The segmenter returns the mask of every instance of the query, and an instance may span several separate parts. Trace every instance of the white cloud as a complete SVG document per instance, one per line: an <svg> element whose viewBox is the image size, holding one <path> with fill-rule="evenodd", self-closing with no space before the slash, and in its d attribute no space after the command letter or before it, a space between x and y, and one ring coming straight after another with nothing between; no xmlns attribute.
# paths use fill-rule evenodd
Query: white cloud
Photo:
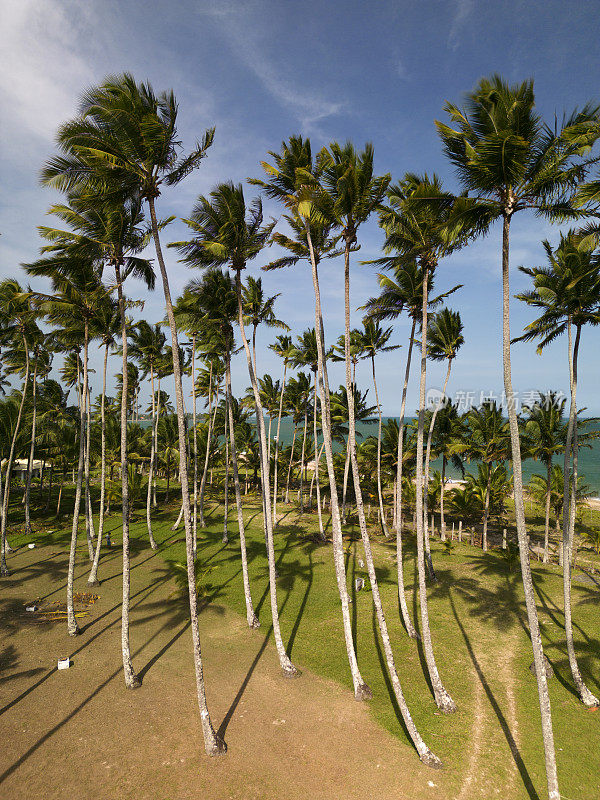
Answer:
<svg viewBox="0 0 600 800"><path fill-rule="evenodd" d="M263 2L251 0L248 2L227 2L209 3L200 9L200 13L213 19L223 37L229 45L231 50L256 77L267 92L296 116L305 133L318 132L318 122L341 113L345 107L345 102L328 100L311 86L306 92L297 88L297 73L292 80L285 77L285 67L281 64L276 64L269 60L267 53L268 43L264 33L264 22L268 14ZM261 20L261 27L255 24L256 19Z"/></svg>
<svg viewBox="0 0 600 800"><path fill-rule="evenodd" d="M475 0L456 0L454 13L450 30L448 37L448 45L452 50L456 50L460 44L459 36L468 19L475 7Z"/></svg>

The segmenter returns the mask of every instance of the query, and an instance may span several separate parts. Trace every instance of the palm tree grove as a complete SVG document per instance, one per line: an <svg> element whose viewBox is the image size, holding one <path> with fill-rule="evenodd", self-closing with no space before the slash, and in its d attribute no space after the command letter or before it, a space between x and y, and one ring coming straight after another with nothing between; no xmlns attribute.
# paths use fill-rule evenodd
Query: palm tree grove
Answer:
<svg viewBox="0 0 600 800"><path fill-rule="evenodd" d="M4 798L295 799L590 800L600 797L600 415L597 375L600 315L600 92L597 85L598 9L574 3L506 4L509 21L475 2L289 5L270 2L115 4L9 0L6 29L6 170L0 289L0 796Z"/></svg>

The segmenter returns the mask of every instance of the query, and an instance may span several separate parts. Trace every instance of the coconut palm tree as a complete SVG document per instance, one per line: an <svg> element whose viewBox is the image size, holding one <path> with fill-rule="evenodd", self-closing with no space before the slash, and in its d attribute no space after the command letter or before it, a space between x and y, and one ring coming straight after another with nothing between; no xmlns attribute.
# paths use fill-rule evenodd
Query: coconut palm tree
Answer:
<svg viewBox="0 0 600 800"><path fill-rule="evenodd" d="M183 261L202 268L209 268L228 263L234 272L238 311L238 323L248 366L248 371L253 392L258 429L260 433L259 444L264 526L266 530L271 606L274 636L281 668L285 676L297 675L298 671L289 658L285 650L279 625L269 472L269 464L263 411L254 364L255 347L253 338L253 352L251 352L245 329L241 273L248 261L256 257L269 240L274 225L263 225L262 204L258 198L247 207L242 186L231 183L219 184L210 194L210 198L200 196L187 223L195 236L189 242L180 242L175 245L184 255ZM251 321L255 332L254 317Z"/></svg>
<svg viewBox="0 0 600 800"><path fill-rule="evenodd" d="M278 468L278 459L280 447L280 430L286 387L286 376L292 350L292 338L286 335L279 335L274 343L268 347L282 358L284 366L280 393L277 423L277 428L275 440L274 469L273 492L273 522L275 529L278 523L277 516Z"/></svg>
<svg viewBox="0 0 600 800"><path fill-rule="evenodd" d="M237 298L234 286L229 273L211 267L203 273L201 280L192 281L188 286L195 297L199 308L204 315L206 327L216 331L211 346L221 351L225 364L225 409L222 428L230 443L230 454L237 511L247 623L252 630L261 626L254 610L251 594L248 570L247 552L239 476L234 419L234 400L231 388L231 356L234 349L234 338L233 325L237 312Z"/></svg>
<svg viewBox="0 0 600 800"><path fill-rule="evenodd" d="M295 224L296 239L289 239L291 255L287 263L296 263L299 259L308 257L311 267L315 297L315 324L318 352L318 375L322 414L323 435L330 485L335 568L342 607L346 645L354 684L355 698L366 699L371 696L371 690L362 680L356 659L348 610L348 599L343 558L342 537L333 460L329 387L325 358L324 331L318 271L319 262L326 249L319 250L319 243L325 244L329 253L332 249L329 231L333 217L331 210L331 194L323 189L319 179L331 156L323 154L314 163L309 140L293 136L288 143L283 142L280 153L270 152L273 164L262 163L269 177L267 181L257 181L269 196L283 203L290 212ZM384 638L384 648L396 699L407 729L421 760L431 766L438 766L442 763L425 744L415 725L405 700L395 666L389 638ZM369 151L364 160L365 165L364 178L369 176ZM280 235L276 240L285 246L285 238ZM365 202L361 207L365 212L369 202ZM348 244L353 247L350 236Z"/></svg>
<svg viewBox="0 0 600 800"><path fill-rule="evenodd" d="M290 411L294 425L286 482L285 503L289 503L289 486L296 454L295 445L298 426L304 421L303 427L304 431L300 465L300 478L301 482L304 465L304 457L310 396L311 378L301 371L296 377L289 380L286 392L286 404Z"/></svg>
<svg viewBox="0 0 600 800"><path fill-rule="evenodd" d="M421 326L421 371L420 378L417 440L416 495L417 556L420 606L424 651L436 703L443 712L451 712L457 709L454 702L442 683L434 656L429 623L425 574L423 508L423 450L425 411L426 367L429 299L429 278L433 276L440 260L449 255L466 242L466 230L453 219L458 200L444 190L438 176L419 176L408 173L403 180L389 189L387 194L389 205L380 211L380 223L386 234L384 251L397 257L400 262L410 265L417 261L422 270Z"/></svg>
<svg viewBox="0 0 600 800"><path fill-rule="evenodd" d="M407 312L411 322L401 400L399 423L399 435L395 435L398 452L395 461L397 471L395 481L396 486L394 516L396 523L396 551L398 596L403 623L409 638L417 638L417 633L409 615L404 588L403 552L402 543L402 491L396 490L403 485L404 445L404 426L407 391L410 374L415 333L421 317L422 299L423 269L414 260L410 263L405 263L405 259L400 255L392 253L378 259L362 263L381 266L392 271L393 277L377 272L378 282L382 292L376 297L370 298L362 308L367 312L367 316L377 321L398 318L403 311ZM455 287L449 291L428 301L431 310L441 303L443 298L454 292L459 287ZM432 293L434 277L429 282Z"/></svg>
<svg viewBox="0 0 600 800"><path fill-rule="evenodd" d="M573 231L562 237L555 251L546 240L543 244L549 262L548 267L520 268L533 279L534 289L517 296L534 307L542 310L541 316L528 325L522 339L539 339L538 354L552 341L566 331L568 339L568 359L570 386L570 408L564 450L563 561L563 588L565 608L565 629L569 659L573 678L583 703L589 707L599 705L600 701L592 694L583 681L578 666L573 644L570 575L571 553L574 530L574 493L578 484L578 431L576 398L578 378L578 355L582 330L585 325L596 326L600 324L600 260L595 250L595 238L578 236ZM573 462L572 475L570 465L571 457ZM575 330L574 341L572 334L573 326ZM570 499L572 507L569 514Z"/></svg>
<svg viewBox="0 0 600 800"><path fill-rule="evenodd" d="M428 343L428 357L434 361L447 361L447 369L441 394L437 400L432 414L428 429L424 474L424 482L425 490L423 500L423 523L427 562L431 579L436 580L429 546L427 488L429 484L429 470L431 450L436 419L441 406L446 403L446 392L453 362L460 348L464 342L464 338L462 334L463 328L459 312L454 312L447 308L443 308L431 318L427 335Z"/></svg>
<svg viewBox="0 0 600 800"><path fill-rule="evenodd" d="M283 215L291 234L274 233L273 240L289 253L265 267L276 268L295 265L300 261L306 260L310 262L315 298L315 323L318 365L317 375L320 395L323 438L330 490L333 549L336 578L341 604L345 644L353 682L355 699L367 700L373 695L359 671L352 633L344 558L342 532L333 457L329 387L325 351L324 330L318 270L322 258L333 253L337 241L330 235L331 225L317 209L314 199L322 200L323 193L318 180L321 167L313 158L310 140L292 136L288 142L282 142L280 154L270 150L269 155L274 163L261 162L268 177L267 181L252 178L251 183L261 186L267 196L283 204L289 213ZM403 712L411 718L405 703ZM427 748L423 745L419 753L424 753Z"/></svg>
<svg viewBox="0 0 600 800"><path fill-rule="evenodd" d="M551 391L547 393L539 392L537 400L531 406L523 405L523 412L527 415L524 424L524 432L526 444L526 452L529 457L542 462L546 468L546 484L548 488L547 496L542 500L545 510L544 547L543 561L548 564L549 558L549 532L551 501L550 487L552 482L551 477L554 456L564 451L567 431L567 426L564 419L564 409L567 399L559 397L556 392Z"/></svg>
<svg viewBox="0 0 600 800"><path fill-rule="evenodd" d="M378 353L389 352L398 349L400 345L387 345L393 331L392 326L383 330L377 320L367 316L363 320L363 329L361 333L361 340L362 358L371 360L373 383L378 415L377 458L377 485L381 524L385 537L389 537L385 516L381 478L381 440L382 414L376 378L375 358Z"/></svg>
<svg viewBox="0 0 600 800"><path fill-rule="evenodd" d="M524 510L519 429L514 405L510 356L509 265L510 228L513 215L527 208L552 221L561 221L575 214L569 203L573 188L585 175L589 148L598 138L597 111L589 105L567 117L561 127L552 128L544 123L536 112L533 80L509 86L499 75L483 79L467 96L464 110L451 103L445 104L451 125L435 122L446 153L456 170L461 184L473 194L464 204L463 215L484 232L494 220L502 219L503 338L504 389L509 402L508 409L511 437L515 504L521 567L541 711L549 800L558 800L559 792L549 694L530 567Z"/></svg>
<svg viewBox="0 0 600 800"><path fill-rule="evenodd" d="M445 541L445 494L446 472L448 461L452 462L454 468L464 474L464 467L460 455L451 449L451 442L456 441L462 441L464 434L464 423L463 418L458 409L458 403L449 400L441 405L438 413L433 446L442 459L442 464L440 474L440 520L441 538Z"/></svg>

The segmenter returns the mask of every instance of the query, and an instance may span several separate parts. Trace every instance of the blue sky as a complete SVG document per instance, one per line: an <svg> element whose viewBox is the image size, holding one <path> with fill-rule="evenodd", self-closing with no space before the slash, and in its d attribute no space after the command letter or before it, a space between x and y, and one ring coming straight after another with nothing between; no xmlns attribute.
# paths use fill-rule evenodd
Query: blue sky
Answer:
<svg viewBox="0 0 600 800"><path fill-rule="evenodd" d="M56 126L74 114L81 90L108 74L129 70L140 80L149 79L156 90L173 88L180 104L180 136L188 150L207 127L216 126L215 143L199 170L159 199L159 214L188 216L197 194L206 193L220 180L242 181L261 174L258 162L292 133L308 134L317 148L332 140L373 141L378 171L400 178L406 171L437 172L449 188L458 189L451 168L443 156L433 120L444 119L444 102L457 102L481 77L497 71L512 82L534 77L538 109L547 120L591 99L599 100L597 39L600 8L593 2L444 0L356 2L188 1L95 0L87 3L53 0L4 0L0 30L0 88L2 112L0 277L19 275L27 283L19 264L37 257L40 244L36 226L46 223L45 210L57 197L38 183L39 168L52 152ZM440 265L436 288L441 291L461 282L464 286L449 303L462 314L466 341L453 370L448 392L502 393L501 338L500 229L495 227L490 234ZM519 392L551 388L567 392L566 342L560 339L539 358L530 344L513 347L514 386ZM261 274L268 293L281 292L276 311L297 333L313 324L313 294L307 265L290 270ZM542 264L541 239L557 242L559 229L523 214L512 223L512 292L527 286L516 266ZM379 256L382 236L374 219L359 232L360 251L352 266L352 303L355 308L378 291L374 271L357 261ZM394 341L404 347L379 360L380 394L385 414L398 413L408 325L403 319L395 326ZM342 264L330 260L321 269L327 339L333 341L343 329ZM582 341L579 405L599 414L597 363L600 332L587 330ZM151 294L132 284L128 293L146 299L142 316L153 323L165 315L161 288ZM259 371L279 376L282 365L267 347L278 331L260 333ZM176 252L166 251L173 294L178 294L195 272L177 263ZM533 317L526 306L513 301L513 336ZM234 390L241 393L249 382L241 356L234 367ZM165 241L183 238L188 230L178 221L164 233ZM442 380L442 368L432 364L427 385L438 388ZM248 267L255 276L275 252L270 249ZM362 389L370 386L370 371L364 366L357 377ZM334 387L343 380L342 369L332 366L330 376ZM416 407L417 391L413 380L407 409ZM277 216L281 209L266 203L266 214ZM97 352L93 357L98 388L100 362Z"/></svg>

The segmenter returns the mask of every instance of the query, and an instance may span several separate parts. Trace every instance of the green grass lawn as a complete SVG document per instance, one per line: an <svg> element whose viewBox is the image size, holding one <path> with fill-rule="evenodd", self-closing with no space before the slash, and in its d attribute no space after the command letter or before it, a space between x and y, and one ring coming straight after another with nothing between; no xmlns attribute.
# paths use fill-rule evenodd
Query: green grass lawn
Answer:
<svg viewBox="0 0 600 800"><path fill-rule="evenodd" d="M433 641L441 678L460 708L457 714L445 716L438 712L424 673L424 659L419 645L407 638L400 622L396 588L395 546L374 534L373 547L382 597L400 679L413 716L426 742L446 762L451 790L457 792L468 769L484 770L490 787L501 787L500 796L519 798L545 797L545 776L535 677L528 671L533 657L526 630L526 615L518 565L511 571L500 551L483 552L466 544L456 545L448 555L439 541L432 539L432 552L439 583L429 588L429 607ZM287 512L275 536L278 600L283 638L295 666L337 681L353 691L346 656L330 545L316 544L311 535L317 528L316 514L298 515L296 508L280 506L280 513ZM562 577L558 567L532 563L545 651L556 673L550 684L561 790L565 798L587 800L600 797L600 765L597 754L600 741L600 712L587 713L574 693L563 637ZM378 723L403 742L409 742L394 704L369 590L354 592L354 577L368 577L361 565L362 545L351 525L347 527L346 564L352 600L351 611L360 669L375 694L368 707ZM209 502L208 527L199 531L198 561L210 601L225 604L245 618L235 507L230 506L229 545L222 544L223 508ZM595 694L600 692L600 649L599 624L600 580L576 572L573 584L575 639L582 674ZM256 496L244 497L252 596L265 636L270 635L270 607L263 530ZM167 566L186 561L182 527L176 536L170 528L179 508L173 506L156 515L154 532ZM406 534L405 584L410 611L418 629L414 537ZM34 537L12 536L13 546L32 540L68 543L67 519L56 528L38 518ZM131 524L132 547L147 536L142 517ZM120 516L107 518L115 546L120 543ZM510 792L502 794L510 782Z"/></svg>

